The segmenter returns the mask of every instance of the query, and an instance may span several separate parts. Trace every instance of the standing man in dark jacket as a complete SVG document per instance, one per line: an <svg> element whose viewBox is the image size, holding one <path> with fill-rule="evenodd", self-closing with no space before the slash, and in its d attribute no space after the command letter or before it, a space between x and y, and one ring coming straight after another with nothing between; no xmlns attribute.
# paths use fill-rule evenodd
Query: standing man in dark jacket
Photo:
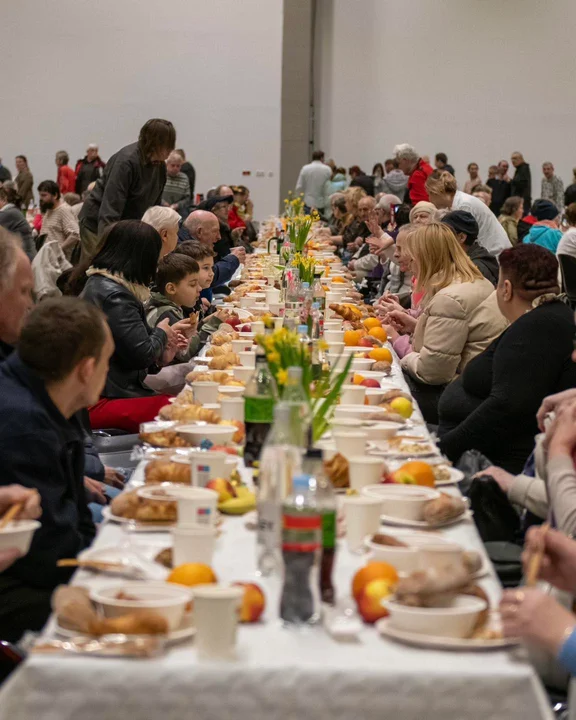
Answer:
<svg viewBox="0 0 576 720"><path fill-rule="evenodd" d="M511 181L511 196L518 196L523 198L524 202L524 212L528 215L531 205L531 175L530 166L524 160L522 153L518 152L514 152L511 156L511 161L515 168L515 174Z"/></svg>
<svg viewBox="0 0 576 720"><path fill-rule="evenodd" d="M74 557L91 543L95 535L95 529L87 504L83 481L84 467L83 432L75 413L97 402L104 384L113 347L112 337L103 315L97 308L73 297L45 300L32 311L21 333L17 350L0 367L0 460L2 467L0 485L17 483L39 491L42 504L41 526L34 535L29 553L0 575L0 637L15 641L28 629L40 630L50 614L50 599L53 588L71 577L71 569L56 568L58 559Z"/></svg>
<svg viewBox="0 0 576 720"><path fill-rule="evenodd" d="M106 164L102 160L99 156L99 149L97 144L90 144L87 149L85 157L78 160L75 168L76 178L75 192L81 197L91 183L97 181L102 175Z"/></svg>
<svg viewBox="0 0 576 720"><path fill-rule="evenodd" d="M497 258L490 254L489 251L477 242L477 238L479 233L479 227L477 221L471 213L462 210L458 210L447 213L442 219L442 223L447 225L452 229L463 248L474 265L479 269L483 276L496 286L498 282L499 272L499 266Z"/></svg>
<svg viewBox="0 0 576 720"><path fill-rule="evenodd" d="M125 146L110 158L102 176L84 203L79 218L82 253L82 260L87 261L94 257L101 246L103 233L108 226L117 221L127 219L140 220L148 207L160 204L166 178L166 168L165 161L175 147L176 135L174 127L170 121L159 119L151 119L141 128L138 142Z"/></svg>

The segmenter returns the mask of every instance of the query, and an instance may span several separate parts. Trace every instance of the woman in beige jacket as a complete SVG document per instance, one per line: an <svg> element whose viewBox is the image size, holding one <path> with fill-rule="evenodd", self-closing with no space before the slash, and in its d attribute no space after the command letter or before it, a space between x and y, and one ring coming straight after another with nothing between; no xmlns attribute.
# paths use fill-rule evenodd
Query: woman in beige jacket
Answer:
<svg viewBox="0 0 576 720"><path fill-rule="evenodd" d="M437 424L437 404L444 387L461 372L469 360L484 350L506 327L506 322L497 305L493 286L472 263L448 226L438 223L432 223L419 229L409 236L406 243L417 281L416 290L425 293L420 306L423 310L414 327L411 352L401 359L401 365L426 421Z"/></svg>

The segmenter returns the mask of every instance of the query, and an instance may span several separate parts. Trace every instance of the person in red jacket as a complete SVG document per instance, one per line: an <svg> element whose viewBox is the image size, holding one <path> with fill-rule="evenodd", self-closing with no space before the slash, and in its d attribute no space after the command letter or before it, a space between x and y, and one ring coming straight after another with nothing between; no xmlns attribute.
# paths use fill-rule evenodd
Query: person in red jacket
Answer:
<svg viewBox="0 0 576 720"><path fill-rule="evenodd" d="M433 170L429 163L424 161L412 146L406 143L395 146L394 152L399 168L404 174L409 176L407 187L407 196L405 200L412 206L421 201L428 201L429 197L425 187L426 180L432 174Z"/></svg>
<svg viewBox="0 0 576 720"><path fill-rule="evenodd" d="M57 183L59 187L61 195L72 192L75 192L76 182L76 174L72 168L68 165L69 161L69 154L65 151L58 151L56 154L55 161L58 168L57 179Z"/></svg>

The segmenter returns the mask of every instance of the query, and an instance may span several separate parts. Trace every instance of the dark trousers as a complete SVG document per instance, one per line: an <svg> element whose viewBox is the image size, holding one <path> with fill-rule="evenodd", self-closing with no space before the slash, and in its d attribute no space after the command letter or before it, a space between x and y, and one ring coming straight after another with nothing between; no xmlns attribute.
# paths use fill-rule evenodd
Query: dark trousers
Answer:
<svg viewBox="0 0 576 720"><path fill-rule="evenodd" d="M40 589L25 585L17 579L6 577L0 577L0 640L12 642L17 642L27 630L38 631L43 628L51 613L51 603L52 589Z"/></svg>
<svg viewBox="0 0 576 720"><path fill-rule="evenodd" d="M416 380L407 373L403 373L408 384L410 391L418 405L426 423L436 425L439 423L438 412L438 406L439 400L447 384L439 385L429 385Z"/></svg>

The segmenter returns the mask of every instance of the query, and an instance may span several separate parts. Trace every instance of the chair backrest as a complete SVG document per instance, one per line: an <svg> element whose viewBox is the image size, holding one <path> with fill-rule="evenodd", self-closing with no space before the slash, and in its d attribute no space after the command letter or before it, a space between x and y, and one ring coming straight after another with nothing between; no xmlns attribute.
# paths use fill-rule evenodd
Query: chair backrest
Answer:
<svg viewBox="0 0 576 720"><path fill-rule="evenodd" d="M576 257L566 254L559 254L558 257L562 276L563 288L573 308L576 304Z"/></svg>

